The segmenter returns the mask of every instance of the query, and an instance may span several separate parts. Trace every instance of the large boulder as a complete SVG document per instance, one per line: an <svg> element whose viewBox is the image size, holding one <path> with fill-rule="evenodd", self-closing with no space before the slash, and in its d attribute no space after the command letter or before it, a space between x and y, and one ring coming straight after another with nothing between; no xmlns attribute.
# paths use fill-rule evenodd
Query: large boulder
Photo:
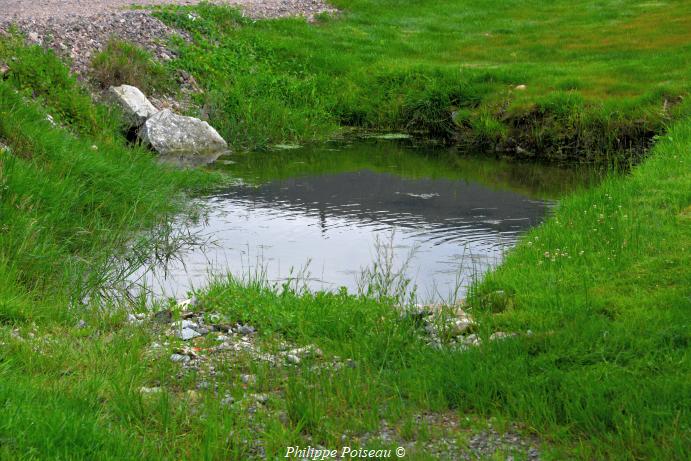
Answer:
<svg viewBox="0 0 691 461"><path fill-rule="evenodd" d="M140 129L139 136L143 143L149 146L163 156L185 155L206 155L227 152L228 148L226 141L208 123L193 117L177 115L168 109L164 109L149 117Z"/></svg>
<svg viewBox="0 0 691 461"><path fill-rule="evenodd" d="M128 85L122 85L117 87L110 87L109 90L111 97L123 110L129 128L136 128L140 126L150 117L158 111L141 91L136 87Z"/></svg>

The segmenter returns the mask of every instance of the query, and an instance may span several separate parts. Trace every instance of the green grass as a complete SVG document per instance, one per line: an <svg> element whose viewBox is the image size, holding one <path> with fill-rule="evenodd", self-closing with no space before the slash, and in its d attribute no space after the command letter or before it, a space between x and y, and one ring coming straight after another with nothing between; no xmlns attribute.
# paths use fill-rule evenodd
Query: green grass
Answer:
<svg viewBox="0 0 691 461"><path fill-rule="evenodd" d="M389 304L340 294L298 294L289 290L277 293L260 285L218 280L200 296L205 310L224 313L233 321L248 322L258 327L265 341L287 340L301 345L317 344L327 356L351 357L359 366L334 372L314 371L312 362L294 370L264 368L256 363L242 363L215 378L224 383L245 370L262 376L256 388L280 397L257 421L227 423L226 429L254 431L265 428L258 436L272 456L279 457L287 445L316 443L329 447L342 446L342 433L361 434L378 429L381 418L390 422L402 438L413 415L426 412L459 414L464 417L495 417L504 422L515 422L542 441L547 459L688 459L690 369L688 359L691 274L688 265L688 249L691 242L690 210L691 202L691 123L684 120L659 141L650 158L626 177L612 177L593 189L579 192L564 200L548 222L525 236L503 265L477 285L468 307L480 321L480 336L486 339L492 331L512 331L521 336L465 352L444 352L427 347L417 338L413 324L401 320ZM203 377L157 380L178 396ZM495 303L493 293L500 289L510 297L510 302ZM426 459L423 437L411 459ZM219 403L210 397L203 408L215 408ZM223 446L210 446L222 457ZM241 460L246 451L230 457ZM233 388L241 395L251 390Z"/></svg>
<svg viewBox="0 0 691 461"><path fill-rule="evenodd" d="M54 55L7 37L0 38L0 60L11 68L0 83L0 157L0 459L282 459L287 445L388 447L411 441L408 459L429 459L426 443L436 443L447 427L417 422L422 413L458 421L450 435L462 444L489 424L501 432L512 428L540 440L543 459L689 459L689 349L691 202L691 118L680 119L659 137L648 158L627 176L616 176L564 199L547 222L524 237L502 266L476 285L468 302L484 339L497 330L517 332L520 336L461 353L427 348L412 322L401 320L388 301L337 293L301 293L218 279L199 294L201 309L258 327L258 344L275 353L284 341L297 345L318 344L325 357L305 360L297 367L270 367L241 353L216 362L215 389L195 389L210 378L204 371L183 373L168 357L179 345L156 326L126 324L125 310L146 310L145 300L84 299L109 280L108 257L125 252L126 242L182 208L178 192L208 185L217 178L209 173L171 170L155 163L151 153L123 143L116 112L95 103ZM688 2L585 2L575 9L570 2L337 2L345 13L310 26L299 20L251 23L230 10L200 6L196 22L170 9L160 15L196 34L194 45L181 44L178 65L193 73L207 90L200 101L210 117L237 146L264 146L281 141L323 140L343 125L380 129L408 129L445 137L467 136L470 145L492 147L514 137L522 147L544 156L578 158L593 145L599 153L644 141L690 110L675 98L688 94ZM392 429L396 440L362 442L361 435L378 431L384 419ZM269 393L268 404L250 412L251 393ZM322 368L337 356L354 360L354 367ZM226 408L220 400L228 392L241 403ZM291 174L289 166L269 162L278 174ZM241 383L242 372L256 375L256 384ZM141 386L162 388L158 395L141 394ZM469 162L451 160L447 168L460 168ZM333 168L357 167L357 158ZM211 338L196 343L203 353ZM410 170L423 169L411 159Z"/></svg>
<svg viewBox="0 0 691 461"><path fill-rule="evenodd" d="M192 44L179 43L180 58L173 65L191 72L206 91L199 99L205 114L236 147L254 148L282 142L322 140L342 126L383 130L407 130L452 141L469 149L505 149L514 155L556 160L582 161L621 155L627 148L640 152L654 135L664 132L665 123L681 116L678 102L689 93L691 11L688 2L582 1L576 9L569 1L416 1L380 0L376 1L333 1L343 11L335 17L322 17L313 25L299 19L254 22L229 9L205 5L188 8L166 8L157 15L165 21L192 34Z"/></svg>
<svg viewBox="0 0 691 461"><path fill-rule="evenodd" d="M114 39L111 39L106 45L105 49L94 57L91 63L90 75L94 83L101 89L107 89L111 86L117 86L125 84L135 86L148 95L165 92L171 93L173 89L174 82L169 69L154 60L150 53L133 44Z"/></svg>
<svg viewBox="0 0 691 461"><path fill-rule="evenodd" d="M9 147L0 154L0 213L2 220L0 241L0 290L17 291L49 299L60 294L79 300L84 291L101 283L103 275L100 269L135 231L146 229L165 219L165 215L180 209L181 204L176 198L183 189L211 183L210 176L199 172L183 172L157 165L151 154L143 149L128 146L120 129L119 115L104 106L95 105L57 57L38 48L21 46L15 37L0 40L0 60L7 60L11 66L6 81L0 81L0 141ZM12 296L2 299L2 317L11 320L16 316L32 318L40 314L38 308L13 308Z"/></svg>
<svg viewBox="0 0 691 461"><path fill-rule="evenodd" d="M277 350L282 340L298 345L318 344L325 358L304 361L298 368L270 367L243 354L216 361L214 378L201 371L182 373L167 357L178 346L174 340L153 355L148 344L163 341L157 328L122 325L122 311L81 312L89 327L81 331L68 325L15 323L22 341L4 331L2 407L0 430L8 458L31 452L38 459L68 453L72 458L217 459L264 458L252 441L258 440L270 459L282 457L286 446L316 444L333 447L359 443L359 436L377 430L385 419L400 441L413 440L408 459L428 459L425 446L437 440L442 427L418 425L416 414L445 414L461 423L452 433L463 444L491 418L500 432L514 422L525 436L539 437L544 459L688 459L689 403L688 325L690 276L688 265L691 194L691 121L682 121L659 140L649 159L626 177L611 177L596 187L564 199L550 220L524 237L502 266L476 286L469 308L480 321L479 335L484 338L496 330L517 332L521 336L465 352L445 352L428 347L417 337L414 323L402 321L388 302L337 294L274 291L261 284L218 279L200 294L200 309L223 314L229 322L247 322L259 328L259 343L268 351ZM330 362L334 355L355 360L356 367L321 371L312 366ZM248 395L255 392L269 393L270 401L249 418ZM139 387L161 386L162 394L141 396ZM243 372L257 375L257 384L242 384L238 378ZM228 392L241 402L229 408L219 401ZM493 303L498 288L511 297L509 303ZM215 382L217 389L195 390L201 381ZM52 400L39 397L48 391L58 396ZM213 339L195 344L203 350ZM381 446L375 440L366 447Z"/></svg>

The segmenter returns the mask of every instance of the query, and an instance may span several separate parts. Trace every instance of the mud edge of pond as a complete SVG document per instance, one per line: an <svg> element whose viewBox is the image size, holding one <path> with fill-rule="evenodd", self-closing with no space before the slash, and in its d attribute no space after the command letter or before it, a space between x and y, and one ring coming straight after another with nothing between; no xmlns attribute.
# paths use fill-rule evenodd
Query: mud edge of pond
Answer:
<svg viewBox="0 0 691 461"><path fill-rule="evenodd" d="M469 122L456 127L447 141L463 151L487 153L515 159L567 164L627 164L639 162L653 144L656 137L664 133L666 124L670 120L661 118L657 120L626 119L618 120L616 124L608 125L599 121L589 126L574 126L573 121L546 112L526 111L501 120L503 131L494 137L488 137L485 133L473 128Z"/></svg>

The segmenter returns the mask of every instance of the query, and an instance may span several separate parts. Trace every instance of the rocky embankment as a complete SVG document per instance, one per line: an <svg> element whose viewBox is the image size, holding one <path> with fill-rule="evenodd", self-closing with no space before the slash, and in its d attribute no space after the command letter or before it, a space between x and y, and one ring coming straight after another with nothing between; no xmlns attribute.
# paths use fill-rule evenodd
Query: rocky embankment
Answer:
<svg viewBox="0 0 691 461"><path fill-rule="evenodd" d="M0 33L5 33L15 26L26 35L29 42L53 49L60 55L69 59L73 71L78 75L85 75L93 56L103 49L107 42L114 37L135 43L150 51L159 61L168 61L176 55L166 45L171 36L177 34L187 38L184 34L169 27L151 15L148 9L131 10L131 5L145 6L158 5L194 5L200 0L10 0L4 2L0 11ZM310 20L320 13L334 13L334 9L321 0L225 0L211 3L227 4L239 7L247 17L259 19L292 16L302 16Z"/></svg>

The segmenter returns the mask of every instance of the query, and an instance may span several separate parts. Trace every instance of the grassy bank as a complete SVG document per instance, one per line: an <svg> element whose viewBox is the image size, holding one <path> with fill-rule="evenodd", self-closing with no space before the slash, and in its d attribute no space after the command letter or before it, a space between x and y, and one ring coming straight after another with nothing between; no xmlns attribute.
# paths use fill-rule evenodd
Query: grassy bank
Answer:
<svg viewBox="0 0 691 461"><path fill-rule="evenodd" d="M460 451L437 451L443 440L464 447L490 424L498 432L511 431L541 449L543 459L688 459L689 416L688 311L691 276L688 266L691 121L678 123L656 146L650 158L628 177L617 177L564 200L551 220L525 237L500 268L478 286L468 308L480 322L477 332L485 341L493 331L517 332L519 336L459 352L431 349L413 320L402 320L387 299L356 298L345 294L297 293L289 288L276 292L260 284L218 280L201 294L194 310L217 315L226 323L242 322L258 328L249 340L269 356L277 357L285 347L318 346L324 354L303 359L297 366L280 360L275 366L248 351L212 354L216 333L193 342L201 361L196 369L170 361L170 355L185 348L154 320L130 325L121 309L65 312L63 306L50 305L65 321L5 317L2 329L0 453L6 458L141 459L282 459L287 445L387 448L407 447L407 459L453 459ZM527 451L506 448L496 453L524 457ZM24 311L31 314L36 304L24 299ZM266 403L255 403L258 394L266 395ZM86 319L83 327L73 326L78 318Z"/></svg>
<svg viewBox="0 0 691 461"><path fill-rule="evenodd" d="M395 0L332 2L343 10L336 18L321 17L314 25L301 20L251 21L230 10L208 6L165 10L157 16L193 35L193 43L179 43L180 57L173 65L191 72L206 91L199 99L205 113L236 146L254 148L287 141L323 140L341 126L387 130L415 131L461 144L467 148L505 151L508 155L556 160L591 160L604 156L620 156L627 148L640 152L655 134L663 133L665 123L679 116L678 102L689 93L691 9L687 2L597 1L581 2L577 8L569 1L464 1L458 0L403 2Z"/></svg>
<svg viewBox="0 0 691 461"><path fill-rule="evenodd" d="M539 448L544 459L689 459L689 245L691 241L691 118L678 121L658 141L649 158L625 177L614 177L563 200L550 220L524 237L502 266L476 286L468 306L484 345L464 351L431 348L414 319L400 319L394 299L268 289L264 284L215 279L192 308L214 322L251 324L258 330L241 349L212 352L220 335L217 331L193 342L192 351L169 333L170 323L126 318L128 313L168 308L179 319L180 307L95 297L113 278L111 256L121 254L131 236L153 227L182 206L177 195L215 180L208 173L171 170L155 163L150 153L124 143L116 114L92 100L55 56L7 37L0 39L0 60L12 64L0 83L0 157L0 459L283 459L287 445L408 449L406 459L454 459L488 429L516 434L527 446L502 445L494 456L525 458L528 444ZM309 25L297 20L251 23L230 10L204 6L189 10L164 10L161 17L194 33L195 43L180 44L181 56L173 65L191 71L206 89L200 101L212 122L240 146L262 146L281 141L322 139L343 125L382 129L410 129L451 138L461 133L472 146L509 145L509 138L542 155L576 157L593 145L600 152L643 142L689 108L674 99L688 91L688 8L687 3L587 2L577 10L565 2L463 2L358 2L338 2L344 16ZM315 346L323 353L288 361L284 348ZM193 368L170 359L181 352L196 355ZM487 339L495 331L516 332L518 336L493 343ZM410 170L423 169L411 160Z"/></svg>
<svg viewBox="0 0 691 461"><path fill-rule="evenodd" d="M10 322L21 319L33 319L40 315L59 316L66 314L64 309L41 309L43 299L50 303L65 296L65 306L70 301L77 302L103 284L108 274L109 262L133 232L152 228L156 223L165 221L165 215L181 209L178 193L211 183L211 176L205 173L177 171L158 165L152 155L143 149L126 145L120 125L120 116L105 106L94 104L88 92L80 86L59 59L37 47L24 47L17 38L0 39L0 60L13 63L6 79L0 81L0 141L4 147L0 155L0 214L2 221L0 232L0 292L8 294L0 299L2 318Z"/></svg>

